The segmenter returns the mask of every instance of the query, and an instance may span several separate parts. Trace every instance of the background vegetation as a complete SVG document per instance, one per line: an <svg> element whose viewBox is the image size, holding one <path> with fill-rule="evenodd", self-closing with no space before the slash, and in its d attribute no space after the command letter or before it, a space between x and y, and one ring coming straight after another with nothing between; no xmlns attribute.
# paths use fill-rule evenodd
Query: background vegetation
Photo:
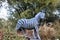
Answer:
<svg viewBox="0 0 60 40"><path fill-rule="evenodd" d="M46 11L46 18L47 20L44 22L45 23L43 26L41 26L41 28L39 29L40 30L40 33L42 40L55 40L55 39L60 39L60 19L58 15L54 14L53 13L55 10L58 10L60 12L60 3L59 2L60 2L60 0L7 0L9 4L9 6L15 9L15 11L13 12L11 11L11 9L9 11L13 13L9 13L10 16L8 17L8 20L0 19L0 40L27 40L25 38L22 37L21 36L20 34L18 35L17 32L15 31L15 26L16 26L17 21L19 18L31 18L34 17L37 13L40 12L41 10L45 10ZM31 33L32 34L32 31L30 31L29 32L27 31L27 34ZM48 21L48 23L46 24L46 21ZM45 32L45 34L43 34ZM51 25L51 24L53 24ZM3 0L2 0L3 1ZM59 14L60 15L60 14ZM51 23L51 24L50 24ZM52 35L53 34L53 35Z"/></svg>

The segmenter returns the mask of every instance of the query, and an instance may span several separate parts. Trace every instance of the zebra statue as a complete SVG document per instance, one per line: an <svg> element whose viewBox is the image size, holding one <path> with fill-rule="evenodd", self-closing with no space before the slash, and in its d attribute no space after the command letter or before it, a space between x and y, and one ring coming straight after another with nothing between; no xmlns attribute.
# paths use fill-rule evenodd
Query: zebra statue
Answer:
<svg viewBox="0 0 60 40"><path fill-rule="evenodd" d="M42 12L40 12L34 17L30 19L24 19L26 18L20 19L18 20L15 30L18 31L18 30L22 32L24 36L24 37L28 37L25 33L27 28L29 30L35 29L34 30L34 38L41 40L40 36L39 35L39 29L38 31L39 26L39 22L40 20L45 18L45 14L42 10Z"/></svg>

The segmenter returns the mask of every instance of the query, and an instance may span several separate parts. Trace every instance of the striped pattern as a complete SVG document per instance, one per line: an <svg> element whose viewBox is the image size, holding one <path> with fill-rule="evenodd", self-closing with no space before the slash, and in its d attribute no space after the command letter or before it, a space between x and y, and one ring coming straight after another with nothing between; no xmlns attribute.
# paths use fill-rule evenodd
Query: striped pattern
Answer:
<svg viewBox="0 0 60 40"><path fill-rule="evenodd" d="M26 37L25 31L25 29L31 29L29 30L34 29L34 38L39 38L37 39L41 40L40 36L39 35L39 30L38 29L39 25L39 21L42 19L44 19L45 15L45 13L43 12L39 12L36 16L30 19L19 19L17 23L15 31L16 30L19 31L17 30L22 31L22 35L23 34L25 38L28 37L29 38L27 35Z"/></svg>
<svg viewBox="0 0 60 40"><path fill-rule="evenodd" d="M43 12L39 12L36 16L30 19L19 19L16 26L16 30L19 30L20 28L29 29L34 29L37 24L38 27L40 19L44 18L45 17L45 13Z"/></svg>

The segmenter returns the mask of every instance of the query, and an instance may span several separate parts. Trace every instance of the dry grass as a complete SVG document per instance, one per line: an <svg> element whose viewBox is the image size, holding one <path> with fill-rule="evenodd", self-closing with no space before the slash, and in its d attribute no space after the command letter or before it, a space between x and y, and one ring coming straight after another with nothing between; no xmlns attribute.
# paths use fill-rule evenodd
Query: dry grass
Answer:
<svg viewBox="0 0 60 40"><path fill-rule="evenodd" d="M45 24L42 28L41 26L39 30L40 30L40 35L42 39L43 40L54 40L55 38L55 36L56 32L54 28L49 27Z"/></svg>
<svg viewBox="0 0 60 40"><path fill-rule="evenodd" d="M42 25L39 29L40 35L42 39L43 40L55 40L55 38L56 30L50 26L49 28L45 23L43 27ZM33 34L33 30L28 30L27 29L26 34L28 34L31 38ZM17 35L21 37L21 33L17 33L20 35Z"/></svg>
<svg viewBox="0 0 60 40"><path fill-rule="evenodd" d="M60 38L59 34L60 36L60 26L59 28L60 25L57 21L54 25L53 23L53 26L49 25L51 26L47 26L45 23L44 26L40 26L39 31L40 35L42 39L43 40L55 40L56 35L55 37L56 34L58 35L58 38ZM3 27L4 28L0 29L0 40L27 40L24 38L23 37L22 33L18 32L17 34L16 32L13 28L13 31L12 29ZM33 34L32 35L33 31L34 30L26 30L26 34L28 34L31 38ZM57 32L58 33L56 33L56 32Z"/></svg>
<svg viewBox="0 0 60 40"><path fill-rule="evenodd" d="M0 28L0 40L3 40L3 36L4 36L3 32Z"/></svg>

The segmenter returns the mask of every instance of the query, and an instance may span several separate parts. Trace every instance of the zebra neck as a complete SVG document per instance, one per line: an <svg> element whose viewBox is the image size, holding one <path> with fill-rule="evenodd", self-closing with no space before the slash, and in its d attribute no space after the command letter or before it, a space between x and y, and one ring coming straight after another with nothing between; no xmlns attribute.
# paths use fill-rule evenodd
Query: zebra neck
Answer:
<svg viewBox="0 0 60 40"><path fill-rule="evenodd" d="M40 19L41 18L36 17L38 18L35 18L39 23Z"/></svg>

